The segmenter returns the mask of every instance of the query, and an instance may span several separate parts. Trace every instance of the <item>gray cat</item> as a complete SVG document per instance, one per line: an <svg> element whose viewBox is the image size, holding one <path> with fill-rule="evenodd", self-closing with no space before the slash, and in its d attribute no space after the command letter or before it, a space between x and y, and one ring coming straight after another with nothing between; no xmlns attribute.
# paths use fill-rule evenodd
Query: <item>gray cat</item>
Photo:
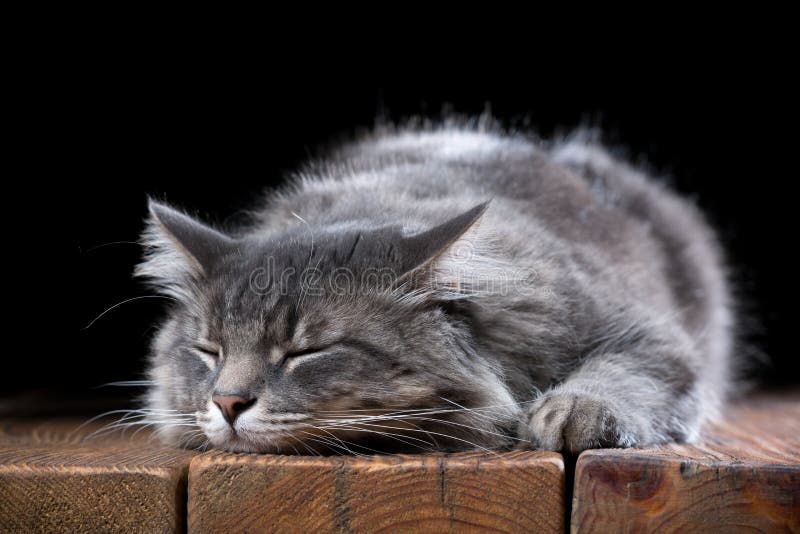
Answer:
<svg viewBox="0 0 800 534"><path fill-rule="evenodd" d="M423 450L501 449L518 446L577 452L588 448L639 446L694 438L703 422L717 413L730 382L732 305L717 240L695 208L584 136L576 135L557 143L544 143L481 123L474 125L447 123L432 127L383 127L305 168L254 212L248 225L223 233L161 203L150 202L150 219L143 237L147 255L136 271L172 302L151 350L145 417L168 443L236 451L327 454Z"/></svg>

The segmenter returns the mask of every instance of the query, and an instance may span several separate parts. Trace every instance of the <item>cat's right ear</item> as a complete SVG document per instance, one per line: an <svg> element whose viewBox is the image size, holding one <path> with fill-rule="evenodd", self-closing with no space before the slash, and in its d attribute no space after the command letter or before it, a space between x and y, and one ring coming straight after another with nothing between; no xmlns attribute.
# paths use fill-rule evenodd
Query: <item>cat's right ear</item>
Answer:
<svg viewBox="0 0 800 534"><path fill-rule="evenodd" d="M213 265L217 258L233 249L235 240L226 235L165 204L150 199L148 204L149 215L145 229L140 239L145 251L143 260L136 268L134 275L146 278L163 293L178 298L186 296L185 288L189 282L201 279Z"/></svg>

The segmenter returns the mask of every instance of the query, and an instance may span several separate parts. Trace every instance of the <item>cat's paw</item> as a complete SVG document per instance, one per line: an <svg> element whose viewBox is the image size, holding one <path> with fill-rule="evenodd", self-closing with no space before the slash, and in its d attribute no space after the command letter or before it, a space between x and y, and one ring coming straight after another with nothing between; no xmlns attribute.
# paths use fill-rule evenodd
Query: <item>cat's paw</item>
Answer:
<svg viewBox="0 0 800 534"><path fill-rule="evenodd" d="M536 447L543 449L557 451L561 450L578 453L586 449L605 447L628 447L638 445L646 434L643 423L631 415L623 413L619 408L608 402L595 397L573 392L553 392L545 395L534 403L519 429L519 436L523 439L528 440Z"/></svg>

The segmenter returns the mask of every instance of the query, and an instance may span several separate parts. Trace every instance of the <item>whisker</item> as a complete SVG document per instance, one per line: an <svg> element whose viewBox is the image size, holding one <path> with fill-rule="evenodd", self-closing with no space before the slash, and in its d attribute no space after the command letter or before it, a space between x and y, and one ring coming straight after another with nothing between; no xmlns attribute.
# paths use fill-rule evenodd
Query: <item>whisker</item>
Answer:
<svg viewBox="0 0 800 534"><path fill-rule="evenodd" d="M328 427L344 428L344 425L349 425L370 424L366 421L373 421L376 419L369 419L365 421L364 419L339 419L337 420L319 420L326 423L330 426ZM394 417L395 418L384 419L380 419L380 421L394 421L413 426L418 430L425 433L427 431L406 418ZM373 423L372 426L384 428L391 428L400 430L401 428L390 426L382 426ZM429 435L429 436L433 442L434 446L438 447L438 443L433 436Z"/></svg>
<svg viewBox="0 0 800 534"><path fill-rule="evenodd" d="M410 419L425 421L430 421L469 429L484 434L494 435L505 439L509 439L529 443L531 441L509 435L499 433L491 430L453 421L446 419L432 418L419 415L404 415L400 416L384 416L356 418L336 420L322 420L337 426L340 422L347 423L360 424L369 421L406 421ZM452 410L441 410L436 412L426 412L425 415L431 415L437 413L452 413ZM479 414L473 414L489 420L495 423L495 420ZM463 409L469 413L473 411L469 409Z"/></svg>
<svg viewBox="0 0 800 534"><path fill-rule="evenodd" d="M135 437L141 429L155 425L164 426L190 426L186 423L195 423L192 414L181 413L176 410L144 409L128 409L126 410L111 410L90 418L72 431L71 436L78 432L87 425L101 418L116 414L122 414L119 418L109 422L83 438L86 440L90 440L102 437L119 430L124 437L126 430L134 426L139 427L131 437Z"/></svg>
<svg viewBox="0 0 800 534"><path fill-rule="evenodd" d="M204 435L203 431L199 429L191 430L185 432L179 436L177 440L180 445L181 443L183 447L187 446L197 437Z"/></svg>
<svg viewBox="0 0 800 534"><path fill-rule="evenodd" d="M412 416L412 418L417 419L437 422L461 427L477 431L477 432L490 434L507 439L511 439L526 442L530 441L524 439L499 433L485 429L451 421L442 419L429 418L423 417Z"/></svg>
<svg viewBox="0 0 800 534"><path fill-rule="evenodd" d="M343 445L347 442L327 430L326 429L319 426L312 425L308 425L315 429L324 432L330 436L333 439L339 442ZM349 450L345 444L344 449Z"/></svg>
<svg viewBox="0 0 800 534"><path fill-rule="evenodd" d="M459 437L428 430L422 431L424 432L465 443L475 448L477 448L485 452L489 453L498 454L492 450L480 445ZM406 429L407 431L412 432L416 432L419 430L413 429ZM381 426L379 425L374 425L370 424L370 426ZM396 427L389 427L394 429ZM362 424L367 424L365 423L359 423Z"/></svg>
<svg viewBox="0 0 800 534"><path fill-rule="evenodd" d="M163 295L144 295L126 299L108 308L93 319L90 323L85 326L82 330L86 330L92 326L96 322L101 318L111 311L120 306L126 303L137 300L151 298L161 298L170 300L177 301L175 298Z"/></svg>
<svg viewBox="0 0 800 534"><path fill-rule="evenodd" d="M293 437L289 434L285 433L279 433L280 437L287 439L287 443L294 451L296 455L300 455L300 453L298 450L291 441Z"/></svg>
<svg viewBox="0 0 800 534"><path fill-rule="evenodd" d="M156 382L151 380L133 380L129 381L120 381L110 382L99 385L94 388L97 389L104 387L138 387L151 386L156 385Z"/></svg>
<svg viewBox="0 0 800 534"><path fill-rule="evenodd" d="M355 447L362 449L367 450L376 454L383 454L383 451L378 451L361 444L351 442L333 434L326 429L322 427L313 425L306 425L316 430L324 432L336 441L337 441L343 445L339 448L343 448L352 454L360 455L359 453L350 450L345 444L348 444ZM304 431L300 431L306 434L311 436L315 435ZM323 436L316 436L321 438Z"/></svg>
<svg viewBox="0 0 800 534"><path fill-rule="evenodd" d="M423 412L432 410L451 409L454 411L462 411L471 410L476 411L489 410L506 407L512 407L532 403L537 401L538 397L527 400L515 402L480 406L468 408L458 405L452 401L443 397L438 397L447 402L455 405L459 408L445 407L423 408L415 409L393 410L387 413L396 414ZM320 411L319 414L346 414L356 412L374 412L381 409L370 408L368 409L353 409L334 411Z"/></svg>
<svg viewBox="0 0 800 534"><path fill-rule="evenodd" d="M416 441L435 447L438 446L421 439L411 436L404 436L401 434L397 434L389 432L368 429L356 427L339 427L343 430L374 433L383 436L391 438L406 444L407 445L430 452L434 452L438 449L429 447L424 447L414 443L405 440L404 437ZM374 427L379 425L370 425Z"/></svg>
<svg viewBox="0 0 800 534"><path fill-rule="evenodd" d="M139 242L133 241L114 241L93 246L85 250L84 253L88 253L98 249L114 245L124 244L141 245Z"/></svg>
<svg viewBox="0 0 800 534"><path fill-rule="evenodd" d="M344 449L350 454L358 456L364 456L361 454L353 451L346 446L343 441L341 446L334 441L330 440L318 435L312 434L304 431L300 431L304 434L308 435L308 440L320 443L326 445L330 449L334 450L335 453L339 449Z"/></svg>

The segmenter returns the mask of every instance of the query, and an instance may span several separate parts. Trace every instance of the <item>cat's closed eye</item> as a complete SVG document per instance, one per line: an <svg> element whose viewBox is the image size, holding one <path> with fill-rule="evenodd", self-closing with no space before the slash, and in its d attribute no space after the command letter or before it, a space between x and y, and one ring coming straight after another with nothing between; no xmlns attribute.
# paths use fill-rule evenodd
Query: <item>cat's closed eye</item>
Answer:
<svg viewBox="0 0 800 534"><path fill-rule="evenodd" d="M195 344L193 348L203 361L211 368L215 367L221 355L221 348L210 344L201 343L203 344Z"/></svg>
<svg viewBox="0 0 800 534"><path fill-rule="evenodd" d="M316 357L327 351L329 347L309 347L304 349L291 351L285 353L280 364L281 367L292 364L308 357Z"/></svg>

